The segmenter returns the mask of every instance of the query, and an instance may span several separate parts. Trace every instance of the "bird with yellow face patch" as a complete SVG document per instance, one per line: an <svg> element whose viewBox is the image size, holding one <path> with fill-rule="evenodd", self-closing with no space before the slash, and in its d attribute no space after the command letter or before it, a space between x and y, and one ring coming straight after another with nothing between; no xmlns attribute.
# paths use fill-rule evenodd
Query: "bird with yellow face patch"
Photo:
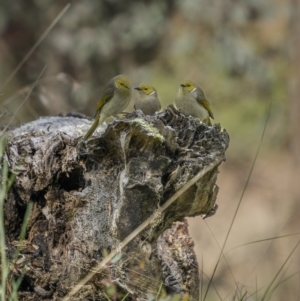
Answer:
<svg viewBox="0 0 300 301"><path fill-rule="evenodd" d="M129 78L125 75L121 74L111 79L104 88L100 100L97 105L94 123L93 123L91 127L87 133L84 137L84 140L86 140L91 136L98 126L100 124L104 122L108 117L121 113L127 107L130 102L131 98L131 83Z"/></svg>
<svg viewBox="0 0 300 301"><path fill-rule="evenodd" d="M153 115L158 111L161 109L161 105L157 95L157 92L155 88L151 85L147 83L141 83L139 86L134 88L138 91L138 96L135 100L135 102L134 106L135 110L139 109L146 115Z"/></svg>
<svg viewBox="0 0 300 301"><path fill-rule="evenodd" d="M204 93L201 88L191 81L188 80L181 84L175 99L175 103L178 109L180 109L184 114L199 118L203 122L212 126L210 118L215 119L209 102L205 97Z"/></svg>

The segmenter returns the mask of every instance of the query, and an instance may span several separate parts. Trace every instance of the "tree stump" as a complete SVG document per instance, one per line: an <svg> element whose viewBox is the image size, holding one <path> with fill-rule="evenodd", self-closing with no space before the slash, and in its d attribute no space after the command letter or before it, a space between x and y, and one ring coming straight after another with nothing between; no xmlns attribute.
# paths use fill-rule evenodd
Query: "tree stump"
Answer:
<svg viewBox="0 0 300 301"><path fill-rule="evenodd" d="M92 138L85 143L81 139L91 124L90 120L72 114L62 117L47 117L26 124L10 132L5 158L8 162L10 171L16 174L15 181L7 196L4 208L8 259L12 259L17 247L21 249L18 257L11 262L10 279L25 274L19 290L19 300L59 300L109 252L118 247L121 241L161 206L170 197L206 166L217 160L225 160L225 152L229 144L229 135L217 124L207 126L191 116L186 116L170 106L155 116L145 116L139 110L99 127ZM167 293L189 294L191 299L198 300L199 274L192 240L188 234L186 217L208 214L214 210L218 189L216 183L218 170L217 166L187 190L169 207L155 218L147 228L134 238L106 268L94 276L71 300L107 300L105 294L107 287L115 288L114 298L121 299L129 291L127 299L146 300L149 294L156 295L162 286ZM31 200L33 207L28 220L26 239L20 243L19 237L26 207ZM12 288L9 280L8 291Z"/></svg>

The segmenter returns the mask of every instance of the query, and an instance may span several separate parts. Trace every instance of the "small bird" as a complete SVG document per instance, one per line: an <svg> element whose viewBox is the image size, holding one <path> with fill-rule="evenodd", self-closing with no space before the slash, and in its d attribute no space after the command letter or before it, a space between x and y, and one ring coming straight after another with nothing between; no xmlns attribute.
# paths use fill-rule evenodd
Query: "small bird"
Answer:
<svg viewBox="0 0 300 301"><path fill-rule="evenodd" d="M155 112L159 111L161 108L161 104L158 98L156 89L151 85L147 83L141 83L139 86L134 88L138 91L138 96L135 100L135 104L134 106L135 110L139 109L146 115L155 115Z"/></svg>
<svg viewBox="0 0 300 301"><path fill-rule="evenodd" d="M104 88L102 93L101 98L97 105L97 109L94 118L95 118L94 122L91 127L87 133L84 137L84 140L87 140L93 133L96 129L98 125L102 123L109 117L113 115L121 113L127 107L130 102L131 98L131 83L129 78L125 75L121 74L112 78Z"/></svg>
<svg viewBox="0 0 300 301"><path fill-rule="evenodd" d="M191 81L188 80L181 84L175 99L175 103L178 109L180 109L184 114L199 118L200 120L209 125L212 125L210 118L215 119L209 102L205 97L204 93L201 88Z"/></svg>

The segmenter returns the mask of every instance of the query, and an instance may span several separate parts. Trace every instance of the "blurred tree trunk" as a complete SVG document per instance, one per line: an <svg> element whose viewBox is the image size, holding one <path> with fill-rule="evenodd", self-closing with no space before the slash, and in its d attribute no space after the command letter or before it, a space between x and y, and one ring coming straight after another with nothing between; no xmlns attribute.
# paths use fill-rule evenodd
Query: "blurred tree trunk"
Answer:
<svg viewBox="0 0 300 301"><path fill-rule="evenodd" d="M205 167L214 163L210 171L188 189L171 205L125 247L121 250L121 255L104 270L94 276L71 300L106 300L105 292L108 286L114 286L120 295L130 294L134 300L147 300L147 294L156 295L162 285L168 293L188 294L191 300L198 300L199 272L192 239L188 236L187 223L182 221L186 217L214 213L218 188L216 184L219 163L224 160L229 141L228 133L217 124L210 127L200 123L196 118L184 116L172 106L155 116L144 116L140 111L134 112L121 119L115 118L106 128L103 124L87 142L80 140L91 124L88 120L74 116L42 118L14 130L10 133L6 156L11 171L17 175L4 207L7 245L7 256L12 260L8 290L11 289L12 279L24 274L19 293L19 300L59 300L100 262L106 252L118 247L121 241L151 215L177 191L193 178ZM28 222L27 236L21 245L18 239L25 210L29 200L34 203ZM16 260L12 258L18 246L21 252ZM110 299L116 299L118 295L112 295Z"/></svg>

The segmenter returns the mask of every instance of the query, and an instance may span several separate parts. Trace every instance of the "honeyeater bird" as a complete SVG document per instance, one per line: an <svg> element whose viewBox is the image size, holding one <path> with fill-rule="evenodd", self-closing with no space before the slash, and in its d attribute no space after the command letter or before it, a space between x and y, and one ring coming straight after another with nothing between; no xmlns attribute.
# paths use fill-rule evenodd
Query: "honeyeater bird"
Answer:
<svg viewBox="0 0 300 301"><path fill-rule="evenodd" d="M211 125L211 121L210 118L214 119L214 117L210 104L206 98L202 89L193 82L188 80L181 84L175 99L175 103L178 109L180 109L184 114L199 118L200 120L209 125Z"/></svg>
<svg viewBox="0 0 300 301"><path fill-rule="evenodd" d="M139 86L134 88L138 91L138 97L135 98L135 102L134 107L136 110L139 109L146 115L153 115L158 111L161 109L161 105L157 95L157 92L155 88L151 85L147 83L141 83Z"/></svg>
<svg viewBox="0 0 300 301"><path fill-rule="evenodd" d="M100 100L97 105L94 123L93 123L91 127L87 133L84 137L84 140L87 140L93 133L96 129L98 125L102 123L109 117L113 115L121 113L128 105L131 99L131 83L129 78L125 75L121 74L111 79L104 88Z"/></svg>

